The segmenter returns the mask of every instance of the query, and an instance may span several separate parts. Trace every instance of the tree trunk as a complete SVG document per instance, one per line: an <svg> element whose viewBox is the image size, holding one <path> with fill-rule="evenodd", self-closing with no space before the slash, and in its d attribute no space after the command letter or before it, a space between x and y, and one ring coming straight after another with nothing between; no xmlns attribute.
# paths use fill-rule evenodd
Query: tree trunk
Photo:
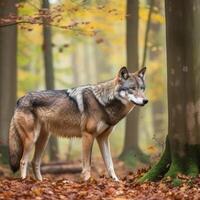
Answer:
<svg viewBox="0 0 200 200"><path fill-rule="evenodd" d="M154 101L152 104L152 111L153 125L154 139L157 140L157 143L160 148L163 148L163 142L160 141L163 136L164 132L163 134L164 126L164 115L165 117L164 113L165 111L163 99L161 99Z"/></svg>
<svg viewBox="0 0 200 200"><path fill-rule="evenodd" d="M73 83L73 87L77 87L79 84L80 80L78 66L77 62L78 58L78 55L76 51L72 53L71 61L72 63L72 72L73 80L72 78Z"/></svg>
<svg viewBox="0 0 200 200"><path fill-rule="evenodd" d="M84 62L83 62L85 73L84 73L85 75L84 80L85 84L91 83L91 79L90 66L90 57L89 52L90 54L89 49L89 45L86 43L83 44L84 58Z"/></svg>
<svg viewBox="0 0 200 200"><path fill-rule="evenodd" d="M110 69L111 69L108 65L106 57L108 57L104 51L103 51L98 43L94 43L94 52L95 66L95 70L96 82L99 82L105 79L105 77L110 75L111 73Z"/></svg>
<svg viewBox="0 0 200 200"><path fill-rule="evenodd" d="M147 51L148 47L148 39L150 28L151 22L151 18L153 11L154 4L154 0L151 0L150 3L150 7L148 16L146 28L145 35L144 44L143 53L142 66L144 67L146 64Z"/></svg>
<svg viewBox="0 0 200 200"><path fill-rule="evenodd" d="M73 80L72 78L73 84L72 88L73 87L77 87L78 86L80 82L80 78L79 73L77 61L78 59L78 54L76 50L77 49L75 49L71 56L72 72ZM71 158L72 149L73 145L73 140L69 139L67 152L66 157L66 161L69 161Z"/></svg>
<svg viewBox="0 0 200 200"><path fill-rule="evenodd" d="M143 153L139 147L138 142L138 133L139 113L139 109L136 107L133 112L131 112L128 116L126 120L125 131L125 136L123 150L120 156L120 159L124 160L127 164L132 165L136 164L135 163L135 158L143 162L147 162L148 161L148 157ZM138 13L139 7L138 0L132 1L133 0L128 0L127 3L127 22L126 26L127 30L126 34L127 34L126 38L127 54L127 66L130 72L134 72L138 70L138 19L139 21Z"/></svg>
<svg viewBox="0 0 200 200"><path fill-rule="evenodd" d="M45 77L46 89L49 90L54 89L54 74L53 63L52 46L51 31L51 27L45 25L45 21L46 21L44 18L43 33L43 48L44 61L45 73ZM52 136L51 136L49 140L48 148L49 150L49 156L51 161L54 160L58 160L58 142L56 137ZM43 0L43 4L42 7L48 9L49 9L49 1L47 0Z"/></svg>
<svg viewBox="0 0 200 200"><path fill-rule="evenodd" d="M156 141L156 142L160 149L164 148L162 139L164 134L163 132L165 124L165 105L164 101L166 97L161 93L160 95L159 93L157 99L152 102L152 113L153 127L153 131L154 135L153 136ZM149 35L149 37L153 44L150 48L149 53L149 60L155 62L159 62L161 59L162 55L161 51L154 51L152 47L159 47L162 42L161 40L162 36L162 30L163 24L159 23L154 23L152 22L150 28L151 26L151 32ZM151 7L155 6L156 10L154 11L158 13L163 13L164 4L165 3L159 0L154 0L153 5L151 5ZM162 73L163 75L163 71L162 67L159 67L151 76L153 77L149 77L149 80L154 79L155 76L160 77ZM158 80L154 80L154 85L158 84L162 84L163 86L164 79L161 83L160 78ZM162 65L161 61L159 65Z"/></svg>
<svg viewBox="0 0 200 200"><path fill-rule="evenodd" d="M199 33L200 29L199 25L200 11L200 2L197 0L186 1L188 0L165 0L166 8L166 31L167 51L168 99L168 136L166 140L166 147L163 155L158 163L145 175L141 179L141 181L158 179L164 176L170 176L175 178L178 173L182 173L187 175L196 176L199 172L200 163L199 160L199 151L200 147L199 134L200 98L199 100L200 92L199 84L200 72L200 61L199 57L200 49L200 35Z"/></svg>
<svg viewBox="0 0 200 200"><path fill-rule="evenodd" d="M16 79L17 71L17 59L16 55L17 49L17 28L15 24L14 26L4 27L0 27L0 143L1 155L0 160L7 163L7 155L8 157L7 148L7 139L9 126L11 118L12 117L16 101L16 89L17 83ZM11 0L9 1L5 0L1 0L0 7L0 18L6 17L10 14L17 15L17 10L15 6L16 0Z"/></svg>

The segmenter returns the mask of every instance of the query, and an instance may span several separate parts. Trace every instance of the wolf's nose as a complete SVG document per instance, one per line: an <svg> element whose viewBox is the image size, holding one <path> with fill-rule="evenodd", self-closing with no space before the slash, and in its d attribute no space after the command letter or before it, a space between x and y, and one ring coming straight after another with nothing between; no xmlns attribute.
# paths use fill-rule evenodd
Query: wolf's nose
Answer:
<svg viewBox="0 0 200 200"><path fill-rule="evenodd" d="M146 100L145 98L143 101L143 104L147 104L148 102L147 98Z"/></svg>

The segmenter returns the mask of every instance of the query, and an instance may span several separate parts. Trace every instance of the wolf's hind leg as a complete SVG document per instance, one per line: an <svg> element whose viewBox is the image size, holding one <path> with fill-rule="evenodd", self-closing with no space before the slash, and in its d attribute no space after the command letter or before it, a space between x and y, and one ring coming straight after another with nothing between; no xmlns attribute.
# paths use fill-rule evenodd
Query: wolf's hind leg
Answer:
<svg viewBox="0 0 200 200"><path fill-rule="evenodd" d="M119 180L115 173L113 163L111 154L110 150L110 146L108 138L109 135L112 130L112 128L108 130L102 134L97 137L97 141L103 158L106 168L110 177L116 181L120 181Z"/></svg>
<svg viewBox="0 0 200 200"><path fill-rule="evenodd" d="M41 159L42 155L47 144L48 140L50 134L46 131L45 132L44 128L41 128L41 131L35 145L35 149L34 156L32 162L33 173L34 173L36 179L42 181L42 177L40 169Z"/></svg>
<svg viewBox="0 0 200 200"><path fill-rule="evenodd" d="M83 164L82 174L83 178L86 182L91 176L91 160L92 148L94 140L94 136L92 134L85 132L84 131L82 138L82 166Z"/></svg>
<svg viewBox="0 0 200 200"><path fill-rule="evenodd" d="M27 174L27 170L29 157L34 145L34 136L35 138L34 131L34 118L32 114L27 112L26 113L20 112L19 112L15 119L16 121L16 127L23 144L23 150L22 157L20 161L20 166L21 178L24 179L26 178Z"/></svg>
<svg viewBox="0 0 200 200"><path fill-rule="evenodd" d="M34 145L34 141L32 139L28 138L29 139L26 139L24 143L23 154L21 159L20 164L21 178L24 179L25 179L27 175L27 171L28 165L29 156Z"/></svg>

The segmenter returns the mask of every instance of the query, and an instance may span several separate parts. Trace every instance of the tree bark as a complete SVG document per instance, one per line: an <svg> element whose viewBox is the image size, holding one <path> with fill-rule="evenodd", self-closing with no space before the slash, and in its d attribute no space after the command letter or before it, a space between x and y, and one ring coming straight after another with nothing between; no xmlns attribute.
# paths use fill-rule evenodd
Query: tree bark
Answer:
<svg viewBox="0 0 200 200"><path fill-rule="evenodd" d="M152 104L152 111L153 125L154 137L157 141L158 146L162 148L163 148L163 142L160 141L163 136L164 132L163 134L164 128L164 117L165 117L164 113L165 111L163 99L158 99L160 100L155 100Z"/></svg>
<svg viewBox="0 0 200 200"><path fill-rule="evenodd" d="M165 118L166 109L164 103L166 97L162 94L157 95L157 99L152 102L152 110L153 130L154 134L153 136L156 141L157 145L162 149L164 148L162 140L164 132ZM152 22L150 27L151 31L149 35L149 39L152 41L153 45L150 47L149 52L149 60L155 62L159 62L160 58L161 58L163 53L160 52L162 51L156 50L158 51L154 51L152 47L159 47L162 42L161 40L162 36L162 30L161 30L164 25L160 23L154 23ZM159 0L154 0L153 5L150 6L156 8L155 12L159 13L163 13L164 4L165 3ZM152 75L152 77L149 77L149 80L154 79L155 76L160 77L163 72L163 71L162 67L159 67ZM164 81L165 83L165 80L161 81L160 82L158 77L158 80L154 80L154 85L158 84L162 84L162 86ZM159 64L162 65L162 63Z"/></svg>
<svg viewBox="0 0 200 200"><path fill-rule="evenodd" d="M73 80L72 78L73 83L73 87L77 87L79 84L80 80L78 66L77 62L78 58L78 55L76 51L72 53L71 61L72 63L72 72Z"/></svg>
<svg viewBox="0 0 200 200"><path fill-rule="evenodd" d="M159 162L145 175L141 179L140 181L151 180L155 180L165 176L170 176L177 179L177 174L181 173L192 176L196 176L199 172L200 163L199 160L199 151L200 147L199 134L200 98L199 100L200 92L199 84L200 70L200 64L199 60L200 46L199 22L200 16L200 2L197 0L186 1L188 0L165 0L166 18L166 33L167 51L168 99L168 135L166 143L166 147L163 155Z"/></svg>
<svg viewBox="0 0 200 200"><path fill-rule="evenodd" d="M51 27L47 25L45 25L45 20L44 18L43 31L43 52L44 58L45 76L45 80L46 88L47 90L51 90L55 88L54 83L54 73L53 64L52 45L52 38ZM50 160L58 160L58 142L56 137L52 136L51 136L49 140L48 148L49 150L49 154ZM47 0L43 0L43 4L42 7L48 9L49 9L49 1Z"/></svg>
<svg viewBox="0 0 200 200"><path fill-rule="evenodd" d="M84 64L85 75L84 79L86 84L90 83L91 81L90 65L90 57L89 53L90 53L89 51L89 47L87 43L84 43L83 46L84 55L84 59L83 66Z"/></svg>
<svg viewBox="0 0 200 200"><path fill-rule="evenodd" d="M95 73L96 78L96 82L99 82L103 80L105 76L110 74L111 72L107 62L106 57L107 56L105 52L103 52L100 46L100 45L95 42L94 45L94 50L95 66L96 70L95 68L96 75Z"/></svg>
<svg viewBox="0 0 200 200"><path fill-rule="evenodd" d="M13 114L16 101L16 97L17 81L16 79L17 75L17 58L16 54L17 50L17 29L16 25L8 27L0 27L0 143L1 155L0 160L7 163L7 155L8 157L7 148L7 138L10 121ZM1 0L0 7L0 18L6 17L10 14L17 15L17 10L15 6L16 0L11 0L9 1L5 0Z"/></svg>
<svg viewBox="0 0 200 200"><path fill-rule="evenodd" d="M127 14L126 29L127 29L126 33L127 59L127 66L130 72L134 72L138 70L138 25L139 15L138 17L139 9L139 5L138 0L128 0L127 3ZM139 109L136 107L133 112L131 112L128 116L126 120L125 131L125 136L123 150L119 158L123 160L129 165L134 165L135 163L135 158L145 163L148 162L148 157L143 153L139 147L138 142L138 133L139 113Z"/></svg>
<svg viewBox="0 0 200 200"><path fill-rule="evenodd" d="M148 46L148 39L150 28L151 22L151 18L153 11L154 4L154 0L152 0L150 1L150 5L149 12L147 22L145 34L144 44L143 53L142 66L144 67L146 63L146 58Z"/></svg>

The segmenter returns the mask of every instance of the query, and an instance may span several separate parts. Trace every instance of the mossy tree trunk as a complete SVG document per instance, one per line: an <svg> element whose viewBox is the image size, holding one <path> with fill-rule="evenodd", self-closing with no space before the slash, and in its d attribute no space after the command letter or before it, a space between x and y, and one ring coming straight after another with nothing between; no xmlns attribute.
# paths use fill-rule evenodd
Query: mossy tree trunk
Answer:
<svg viewBox="0 0 200 200"><path fill-rule="evenodd" d="M165 176L169 176L175 178L178 173L182 173L187 175L194 176L198 175L200 164L200 155L199 157L200 149L200 140L199 136L200 126L200 49L200 28L199 24L200 16L200 1L196 0L165 0L166 18L166 31L167 53L168 98L168 135L166 141L166 148L159 162L142 177L139 181L156 180Z"/></svg>
<svg viewBox="0 0 200 200"><path fill-rule="evenodd" d="M13 114L16 102L17 80L16 81L17 73L17 55L16 57L17 49L17 29L16 25L12 25L14 26L0 27L0 162L7 163L8 161L7 139L10 121ZM16 0L0 0L0 18L6 18L11 14L15 16L17 15L17 9L15 5L18 1Z"/></svg>
<svg viewBox="0 0 200 200"><path fill-rule="evenodd" d="M137 160L141 161L142 162L147 162L148 160L148 156L143 153L140 148L138 143L139 139L138 136L139 136L138 132L139 114L139 108L136 107L128 116L126 120L125 131L125 136L123 149L121 154L119 157L120 159L125 161L128 165L134 166ZM129 69L129 71L133 72L138 70L138 26L139 14L138 16L139 10L139 4L138 0L132 1L133 0L128 0L127 3L127 19L126 23L127 33L126 39L127 47L127 66Z"/></svg>

